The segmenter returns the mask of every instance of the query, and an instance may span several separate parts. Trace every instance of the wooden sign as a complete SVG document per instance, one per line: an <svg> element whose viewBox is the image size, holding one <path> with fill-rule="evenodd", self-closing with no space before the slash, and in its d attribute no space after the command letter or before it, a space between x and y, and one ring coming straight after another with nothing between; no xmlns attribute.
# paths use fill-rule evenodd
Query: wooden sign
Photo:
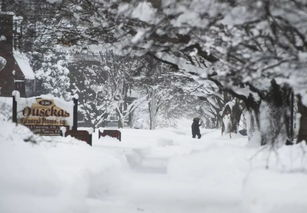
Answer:
<svg viewBox="0 0 307 213"><path fill-rule="evenodd" d="M92 146L92 134L89 134L89 132L84 130L69 130L65 132L65 137L69 136L68 135L77 139L83 141L87 143L91 146Z"/></svg>
<svg viewBox="0 0 307 213"><path fill-rule="evenodd" d="M65 127L71 129L76 122L74 120L74 111L75 111L73 102L67 102L58 98L48 96L46 97L42 97L22 98L17 98L13 97L13 120L18 123L27 126L32 132L36 134L52 136L57 135L61 135L60 127ZM15 109L16 111L14 116Z"/></svg>
<svg viewBox="0 0 307 213"><path fill-rule="evenodd" d="M118 130L104 130L102 133L99 129L99 138L102 137L108 136L116 138L120 141L121 141L121 132Z"/></svg>

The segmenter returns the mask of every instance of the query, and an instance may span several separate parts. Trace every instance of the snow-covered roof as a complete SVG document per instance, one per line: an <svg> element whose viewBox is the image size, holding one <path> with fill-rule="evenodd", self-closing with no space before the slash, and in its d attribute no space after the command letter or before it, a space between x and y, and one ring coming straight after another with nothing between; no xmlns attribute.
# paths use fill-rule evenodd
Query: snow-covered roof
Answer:
<svg viewBox="0 0 307 213"><path fill-rule="evenodd" d="M25 77L25 79L35 79L35 76L33 71L30 65L29 60L24 54L18 51L14 50L13 53L15 59L21 70Z"/></svg>

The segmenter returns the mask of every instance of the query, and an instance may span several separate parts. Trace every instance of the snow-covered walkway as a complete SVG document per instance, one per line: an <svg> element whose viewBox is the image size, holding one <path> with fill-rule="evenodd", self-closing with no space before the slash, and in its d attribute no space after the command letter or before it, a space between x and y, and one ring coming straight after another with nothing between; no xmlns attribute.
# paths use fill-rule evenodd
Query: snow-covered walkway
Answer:
<svg viewBox="0 0 307 213"><path fill-rule="evenodd" d="M189 129L179 130L170 129L157 131L139 130L123 130L123 143L119 143L102 140L94 144L94 147L111 150L127 160L127 171L122 178L122 182L118 191L107 199L96 204L93 212L99 212L101 208L105 209L109 212L174 212L179 213L196 212L228 212L258 212L259 208L257 201L259 195L249 195L248 182L253 165L253 157L258 150L254 148L248 148L246 137L237 135L230 139L228 135L221 137L219 130L203 130L203 136L200 140L191 138ZM264 189L272 183L261 183L257 184L263 185ZM258 163L264 169L265 165L263 161Z"/></svg>

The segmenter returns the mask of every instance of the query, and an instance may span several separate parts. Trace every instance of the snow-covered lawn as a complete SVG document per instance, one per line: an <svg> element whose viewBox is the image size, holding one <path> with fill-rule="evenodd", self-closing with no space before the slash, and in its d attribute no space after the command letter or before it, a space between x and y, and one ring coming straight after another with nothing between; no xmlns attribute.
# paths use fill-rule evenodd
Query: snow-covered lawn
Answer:
<svg viewBox="0 0 307 213"><path fill-rule="evenodd" d="M301 213L307 212L307 168L306 145L286 146L276 150L270 150L251 146L247 141L246 137L234 135L230 140L229 136L221 136L219 131L202 129L202 136L200 140L190 138L190 125L188 121L176 128L161 129L153 131L145 130L126 129L122 130L122 143L110 138L94 139L93 148L72 138L52 137L33 137L27 129L7 122L0 122L0 213L7 213L88 213L132 213L136 212L163 213L224 213L286 213L290 212ZM22 142L29 139L39 142L36 144Z"/></svg>

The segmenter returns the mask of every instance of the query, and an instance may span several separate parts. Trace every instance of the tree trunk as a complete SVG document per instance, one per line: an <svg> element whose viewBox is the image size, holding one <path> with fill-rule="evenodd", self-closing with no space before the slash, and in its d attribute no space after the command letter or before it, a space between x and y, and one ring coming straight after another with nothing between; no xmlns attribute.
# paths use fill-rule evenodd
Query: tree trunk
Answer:
<svg viewBox="0 0 307 213"><path fill-rule="evenodd" d="M300 121L298 134L297 143L301 142L301 141L305 140L306 144L307 142L307 107L303 105L302 101L300 96L298 96L298 111L300 114Z"/></svg>
<svg viewBox="0 0 307 213"><path fill-rule="evenodd" d="M118 123L118 128L123 128L124 126L124 120L121 118L119 118Z"/></svg>
<svg viewBox="0 0 307 213"><path fill-rule="evenodd" d="M289 86L285 85L281 87L273 80L272 80L270 89L268 93L265 97L260 106L260 115L259 119L260 123L261 139L261 145L269 144L272 145L282 145L288 143L291 139L290 131L291 125L290 126L291 120L290 116L291 112L291 100L292 90Z"/></svg>
<svg viewBox="0 0 307 213"><path fill-rule="evenodd" d="M157 118L157 110L158 112L157 107L158 107L157 104L157 100L155 95L155 91L151 91L150 100L148 103L149 113L149 128L152 130L156 128Z"/></svg>
<svg viewBox="0 0 307 213"><path fill-rule="evenodd" d="M231 114L232 129L231 131L235 133L237 133L239 125L240 119L242 112L242 107L241 109L239 101L237 98L235 101L235 104L232 109Z"/></svg>
<svg viewBox="0 0 307 213"><path fill-rule="evenodd" d="M268 102L263 101L261 105L260 112L260 121L261 141L261 145L269 144L273 145L278 144L285 144L287 141L289 137L287 133L287 127L286 123L285 116L287 109L286 107L276 106L275 104Z"/></svg>
<svg viewBox="0 0 307 213"><path fill-rule="evenodd" d="M249 96L245 102L248 113L248 115L246 119L247 123L247 128L248 138L249 142L256 144L260 144L262 143L260 131L259 114L260 102L256 101L252 95L249 95Z"/></svg>
<svg viewBox="0 0 307 213"><path fill-rule="evenodd" d="M120 105L116 110L118 117L118 128L123 128L124 126L124 121L123 108L123 104L120 104Z"/></svg>
<svg viewBox="0 0 307 213"><path fill-rule="evenodd" d="M118 110L117 109L118 117L118 128L123 128L124 126L124 117L120 111Z"/></svg>

